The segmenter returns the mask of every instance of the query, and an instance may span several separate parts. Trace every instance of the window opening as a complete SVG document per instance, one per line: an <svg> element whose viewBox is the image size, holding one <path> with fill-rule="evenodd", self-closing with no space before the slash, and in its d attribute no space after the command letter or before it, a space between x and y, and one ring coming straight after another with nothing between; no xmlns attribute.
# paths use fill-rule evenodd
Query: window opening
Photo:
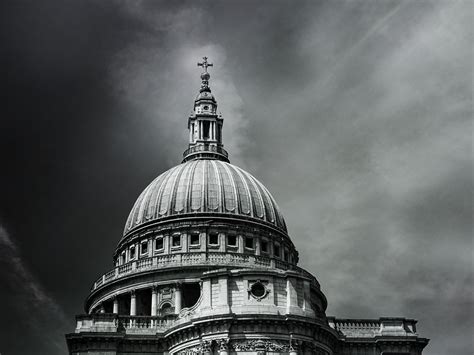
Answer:
<svg viewBox="0 0 474 355"><path fill-rule="evenodd" d="M200 244L200 237L199 233L192 233L190 237L190 244L194 246Z"/></svg>
<svg viewBox="0 0 474 355"><path fill-rule="evenodd" d="M219 244L218 233L212 233L210 234L209 235L209 244L212 245L217 245Z"/></svg>
<svg viewBox="0 0 474 355"><path fill-rule="evenodd" d="M164 241L162 237L160 237L155 239L155 250L160 250L164 248Z"/></svg>
<svg viewBox="0 0 474 355"><path fill-rule="evenodd" d="M251 249L255 248L254 247L254 242L252 237L246 237L245 242L245 247Z"/></svg>
<svg viewBox="0 0 474 355"><path fill-rule="evenodd" d="M181 236L179 235L177 235L172 237L172 245L173 247L177 247L181 246Z"/></svg>
<svg viewBox="0 0 474 355"><path fill-rule="evenodd" d="M228 235L227 238L227 242L228 246L237 246L237 236L235 235Z"/></svg>

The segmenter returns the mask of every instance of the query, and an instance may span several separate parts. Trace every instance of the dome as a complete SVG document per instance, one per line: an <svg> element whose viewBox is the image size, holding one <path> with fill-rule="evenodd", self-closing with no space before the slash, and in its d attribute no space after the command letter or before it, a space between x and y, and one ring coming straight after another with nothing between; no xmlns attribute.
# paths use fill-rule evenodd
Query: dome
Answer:
<svg viewBox="0 0 474 355"><path fill-rule="evenodd" d="M287 235L286 223L274 199L266 188L255 178L247 172L224 161L211 159L200 159L186 162L170 169L159 176L148 185L138 198L133 207L127 220L124 231L125 235L146 224L153 224L162 220L168 220L170 216L193 216L218 215L249 220L275 227Z"/></svg>

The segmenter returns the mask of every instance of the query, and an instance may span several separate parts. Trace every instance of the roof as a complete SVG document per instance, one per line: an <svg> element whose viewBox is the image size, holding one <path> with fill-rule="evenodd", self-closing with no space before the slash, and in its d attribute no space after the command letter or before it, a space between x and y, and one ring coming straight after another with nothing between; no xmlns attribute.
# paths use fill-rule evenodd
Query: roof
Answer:
<svg viewBox="0 0 474 355"><path fill-rule="evenodd" d="M214 215L219 214L259 221L269 224L287 234L286 224L278 206L266 187L250 174L242 169L224 161L209 159L198 159L189 161L172 168L160 175L148 185L138 198L133 207L125 225L124 236L145 224L157 222L170 216L210 213Z"/></svg>

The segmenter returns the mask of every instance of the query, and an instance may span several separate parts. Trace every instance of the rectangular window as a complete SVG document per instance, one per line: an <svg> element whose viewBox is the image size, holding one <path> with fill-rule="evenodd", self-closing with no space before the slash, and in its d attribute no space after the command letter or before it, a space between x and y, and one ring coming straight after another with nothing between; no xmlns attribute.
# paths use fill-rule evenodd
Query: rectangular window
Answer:
<svg viewBox="0 0 474 355"><path fill-rule="evenodd" d="M254 247L254 241L252 237L246 237L245 240L245 247L249 249L253 249Z"/></svg>
<svg viewBox="0 0 474 355"><path fill-rule="evenodd" d="M277 244L275 244L274 247L274 256L279 258L281 257L280 250L280 246Z"/></svg>
<svg viewBox="0 0 474 355"><path fill-rule="evenodd" d="M125 252L122 252L121 256L121 260L120 264L124 264L126 261L126 257Z"/></svg>
<svg viewBox="0 0 474 355"><path fill-rule="evenodd" d="M140 244L141 250L141 254L146 254L148 251L148 241L141 242L141 246Z"/></svg>
<svg viewBox="0 0 474 355"><path fill-rule="evenodd" d="M262 240L261 243L261 251L265 253L268 253L268 242L264 240Z"/></svg>
<svg viewBox="0 0 474 355"><path fill-rule="evenodd" d="M131 260L135 258L135 248L134 246L130 248L130 250L129 259Z"/></svg>
<svg viewBox="0 0 474 355"><path fill-rule="evenodd" d="M209 236L209 244L212 245L218 245L219 243L219 237L218 233L210 233Z"/></svg>
<svg viewBox="0 0 474 355"><path fill-rule="evenodd" d="M227 238L227 245L230 246L237 246L237 236L235 235L228 235Z"/></svg>
<svg viewBox="0 0 474 355"><path fill-rule="evenodd" d="M284 250L284 261L287 261L287 263L289 259L288 255L288 251L286 250Z"/></svg>
<svg viewBox="0 0 474 355"><path fill-rule="evenodd" d="M155 250L162 250L164 247L164 241L162 237L159 237L155 239Z"/></svg>
<svg viewBox="0 0 474 355"><path fill-rule="evenodd" d="M192 233L190 236L190 244L191 246L195 246L200 244L200 234L198 233Z"/></svg>
<svg viewBox="0 0 474 355"><path fill-rule="evenodd" d="M172 237L172 247L177 247L181 246L181 235L176 235Z"/></svg>

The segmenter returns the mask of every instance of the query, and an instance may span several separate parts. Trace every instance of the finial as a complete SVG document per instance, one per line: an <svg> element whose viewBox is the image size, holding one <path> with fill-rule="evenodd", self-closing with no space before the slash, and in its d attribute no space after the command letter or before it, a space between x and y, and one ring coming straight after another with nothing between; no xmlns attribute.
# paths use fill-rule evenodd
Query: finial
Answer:
<svg viewBox="0 0 474 355"><path fill-rule="evenodd" d="M207 68L213 66L213 64L212 63L208 63L207 61L208 57L204 56L206 57L203 57L203 62L201 63L198 62L197 64L198 66L202 66L204 70L205 73L207 73Z"/></svg>
<svg viewBox="0 0 474 355"><path fill-rule="evenodd" d="M208 66L209 67L214 65L212 63L208 63L207 59L209 59L207 57L203 57L203 62L199 62L197 63L198 67L200 66L204 68L204 72L202 73L201 74L201 80L202 80L200 92L206 91L210 92L209 83L210 75L207 70Z"/></svg>

